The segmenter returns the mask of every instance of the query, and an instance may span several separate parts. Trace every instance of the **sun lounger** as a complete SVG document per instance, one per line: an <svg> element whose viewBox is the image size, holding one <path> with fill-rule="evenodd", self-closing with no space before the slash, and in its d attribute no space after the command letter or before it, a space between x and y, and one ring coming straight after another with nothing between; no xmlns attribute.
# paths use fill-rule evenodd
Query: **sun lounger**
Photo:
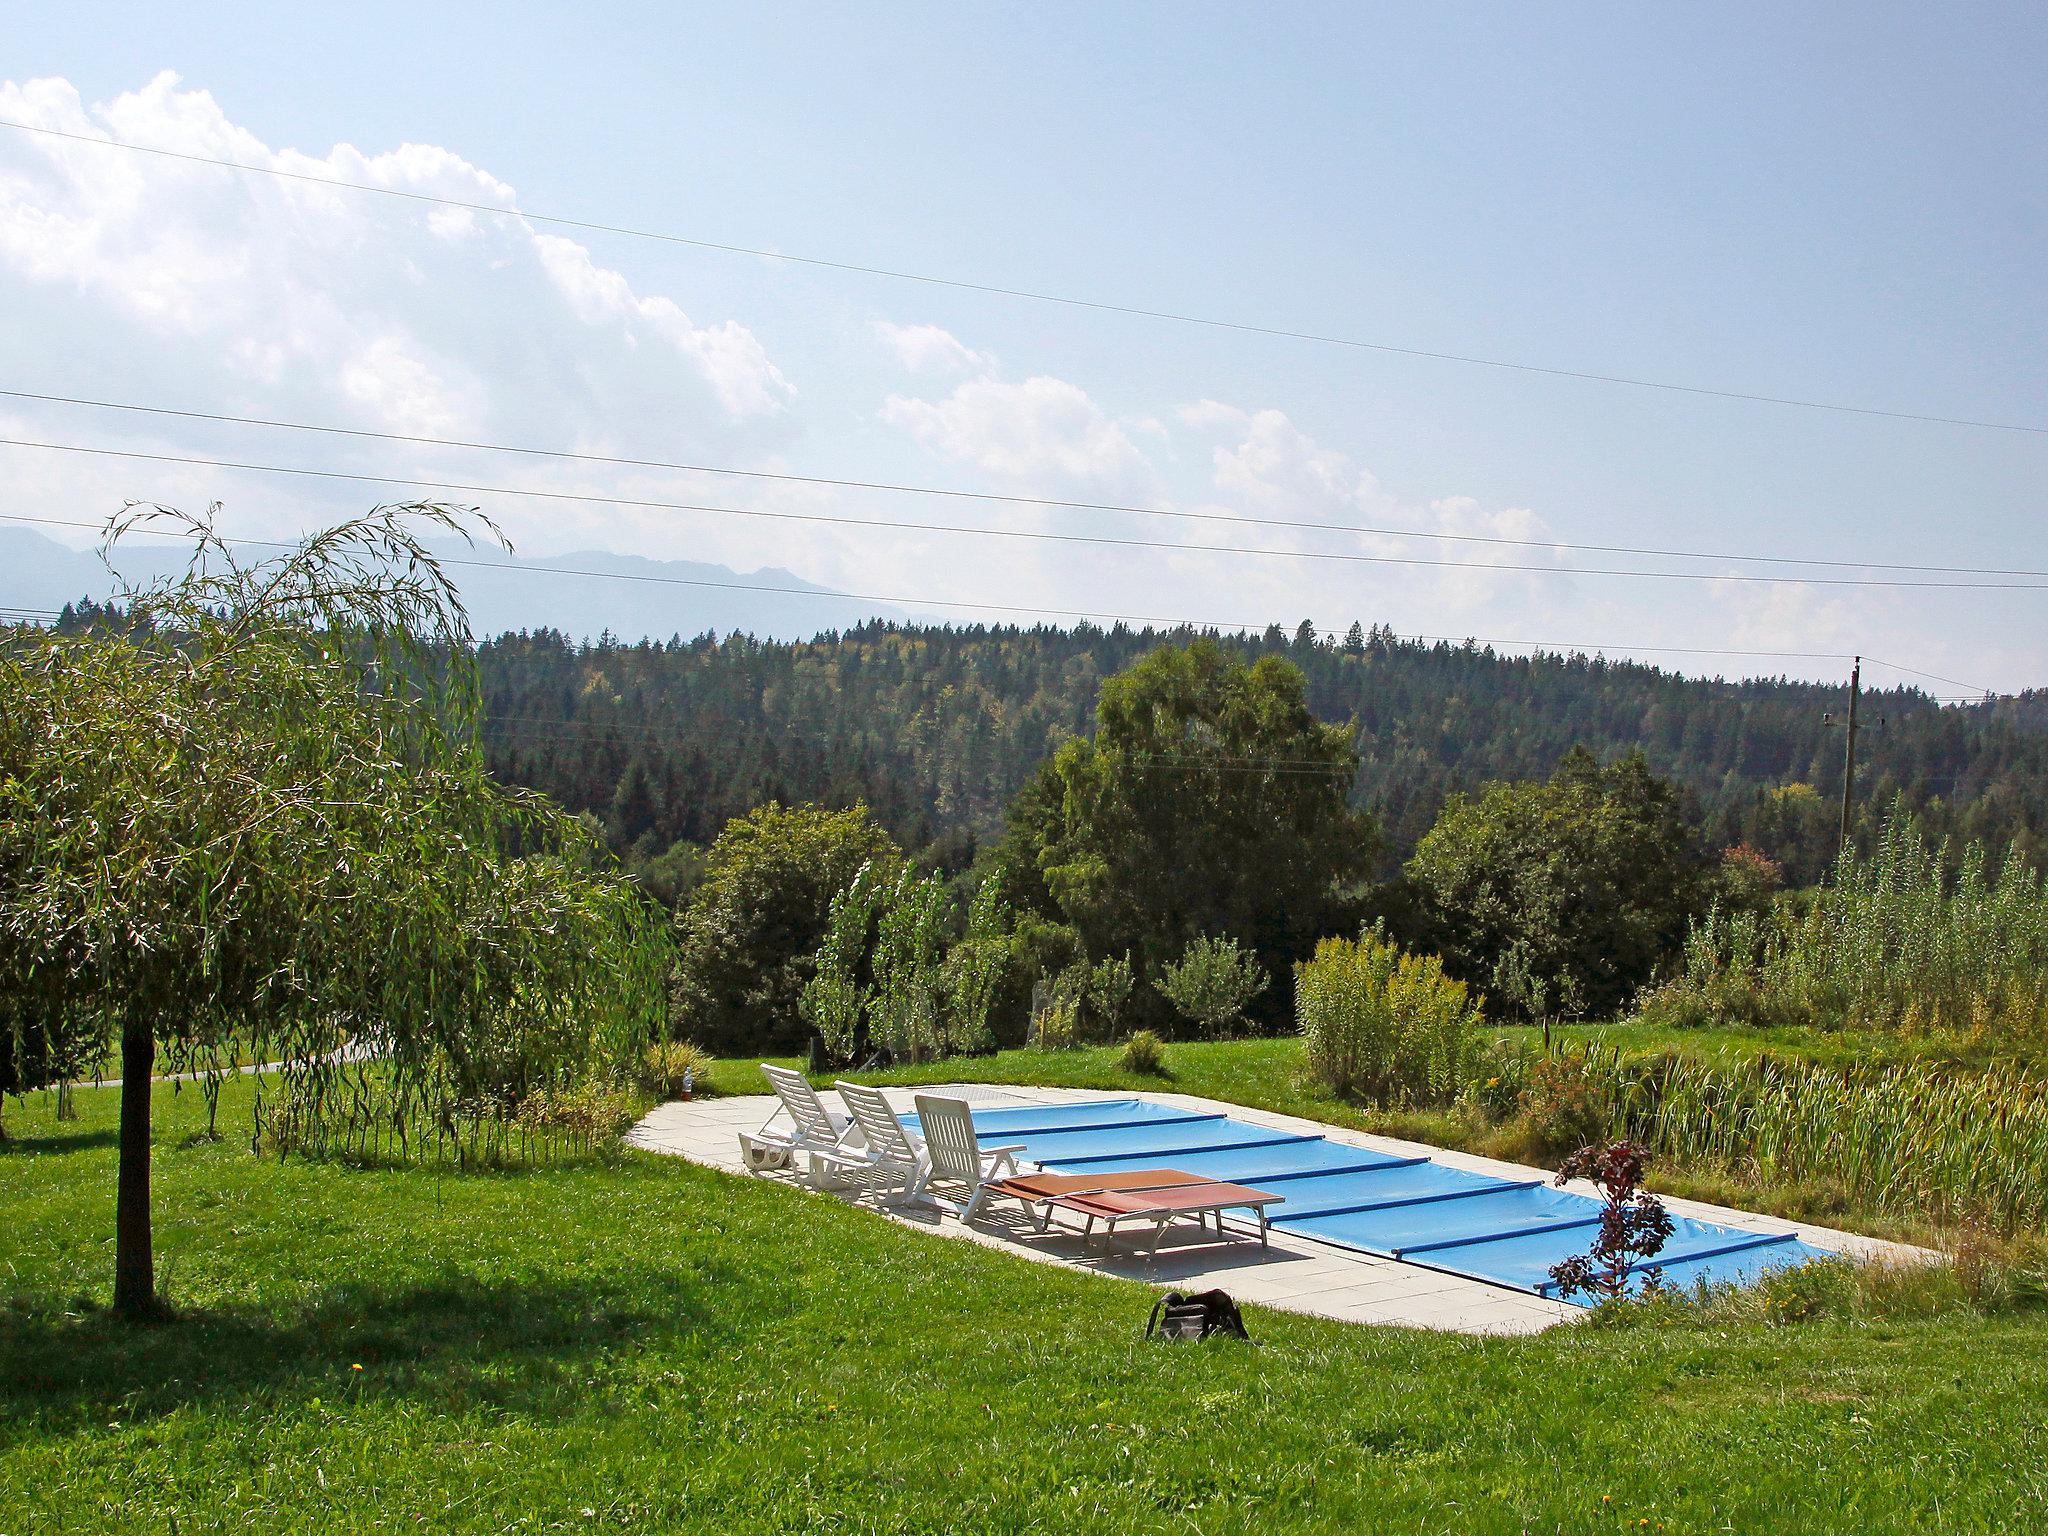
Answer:
<svg viewBox="0 0 2048 1536"><path fill-rule="evenodd" d="M1161 1168L1085 1174L1038 1173L1012 1176L989 1183L987 1193L1016 1199L1035 1216L1038 1230L1047 1229L1055 1200L1070 1195L1116 1191L1125 1192L1204 1183L1206 1177L1173 1169Z"/></svg>
<svg viewBox="0 0 2048 1536"><path fill-rule="evenodd" d="M1268 1245L1267 1206L1283 1203L1285 1198L1246 1186L1207 1180L1199 1183L1136 1191L1083 1192L1055 1197L1051 1205L1085 1217L1084 1237L1092 1235L1096 1220L1105 1224L1105 1242L1113 1241L1116 1226L1123 1221L1151 1221L1154 1229L1148 1252L1155 1252L1167 1227L1177 1220L1191 1216L1204 1228L1209 1217L1214 1217L1219 1238L1223 1233L1222 1212L1247 1207L1258 1216L1261 1247Z"/></svg>
<svg viewBox="0 0 2048 1536"><path fill-rule="evenodd" d="M760 1066L779 1100L775 1109L757 1131L738 1133L744 1161L749 1170L759 1172L788 1167L793 1156L840 1149L852 1127L847 1117L830 1112L802 1073L764 1063ZM789 1131L774 1128L785 1115L791 1123Z"/></svg>
<svg viewBox="0 0 2048 1536"><path fill-rule="evenodd" d="M924 1150L903 1126L882 1090L842 1081L834 1084L862 1139L858 1149L843 1147L813 1154L814 1181L821 1181L827 1170L876 1185L903 1203L918 1197L929 1174Z"/></svg>
<svg viewBox="0 0 2048 1536"><path fill-rule="evenodd" d="M918 1094L914 1101L925 1151L925 1177L915 1194L924 1194L936 1204L953 1209L963 1222L971 1221L992 1183L1006 1173L1015 1173L1015 1154L1023 1149L1021 1145L981 1148L967 1102L958 1099ZM959 1185L966 1193L965 1203L941 1201L927 1193L930 1184Z"/></svg>

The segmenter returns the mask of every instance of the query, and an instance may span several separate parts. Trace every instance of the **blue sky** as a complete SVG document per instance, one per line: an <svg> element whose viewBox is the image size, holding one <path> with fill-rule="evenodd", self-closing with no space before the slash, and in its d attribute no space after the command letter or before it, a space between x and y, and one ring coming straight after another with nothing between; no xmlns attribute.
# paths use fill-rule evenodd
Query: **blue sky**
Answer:
<svg viewBox="0 0 2048 1536"><path fill-rule="evenodd" d="M370 4L316 17L277 7L46 6L9 24L0 115L248 159L294 151L355 175L332 151L437 146L443 159L377 162L374 179L454 196L502 182L519 206L757 246L1421 348L1901 410L2048 425L2048 144L2038 110L2048 19L2038 8L1792 7L1031 8L397 7ZM1090 313L592 234L572 253L509 229L460 230L347 193L312 214L288 187L0 134L0 372L11 386L805 472L1411 529L1801 556L2040 567L2047 437L1880 420L1575 382ZM1545 573L1406 568L1044 545L499 500L488 501L528 554L592 547L790 570L855 591L1251 621L1390 622L1402 631L1650 646L1868 652L1999 689L2048 682L2042 595L1618 580L1563 569L1624 561L1536 551ZM544 476L477 456L358 449L15 405L8 433L299 462L854 516L968 519L1054 531L1252 542L1248 531L1074 512L981 510L673 477ZM234 474L72 463L13 449L7 472L38 508L219 496L247 532L298 528L369 494ZM1270 545L1476 559L1473 546L1266 532ZM1694 671L1839 672L1832 662L1666 657Z"/></svg>

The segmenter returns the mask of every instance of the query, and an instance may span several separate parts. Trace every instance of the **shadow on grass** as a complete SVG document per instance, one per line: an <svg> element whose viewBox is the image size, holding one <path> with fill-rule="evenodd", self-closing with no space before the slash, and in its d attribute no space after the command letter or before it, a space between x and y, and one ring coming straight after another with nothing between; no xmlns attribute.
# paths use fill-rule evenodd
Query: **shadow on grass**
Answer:
<svg viewBox="0 0 2048 1536"><path fill-rule="evenodd" d="M81 1151L114 1146L118 1144L118 1132L113 1128L62 1133L11 1134L5 1138L0 1138L0 1156L46 1153L53 1154Z"/></svg>
<svg viewBox="0 0 2048 1536"><path fill-rule="evenodd" d="M487 1406L544 1414L587 1407L592 1363L616 1348L711 1346L736 1331L729 1299L747 1288L738 1274L696 1269L688 1275L639 1275L632 1285L485 1282L462 1276L411 1287L337 1286L297 1309L249 1307L187 1313L166 1327L137 1327L104 1310L31 1297L0 1299L0 1422L142 1419L188 1405L255 1396L320 1396L335 1404L363 1396L402 1396L451 1410Z"/></svg>

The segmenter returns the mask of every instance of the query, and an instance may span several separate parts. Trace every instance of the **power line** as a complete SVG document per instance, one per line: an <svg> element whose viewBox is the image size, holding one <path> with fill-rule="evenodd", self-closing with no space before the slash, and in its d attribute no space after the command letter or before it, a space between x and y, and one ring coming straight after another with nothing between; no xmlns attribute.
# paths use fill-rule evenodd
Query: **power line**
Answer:
<svg viewBox="0 0 2048 1536"><path fill-rule="evenodd" d="M1912 676L1973 690L1976 697L1990 696L1994 690L1979 689L1973 684L1939 674L1935 674L1864 654L1861 659L1866 662L1873 663Z"/></svg>
<svg viewBox="0 0 2048 1536"><path fill-rule="evenodd" d="M0 128L251 174L557 226L974 293L1218 330L1532 375L1848 415L2048 436L2048 426L1882 408L1687 384L1404 346L1355 338L1224 319L901 270L549 214L241 162L16 121L0 120Z"/></svg>
<svg viewBox="0 0 2048 1536"><path fill-rule="evenodd" d="M480 451L623 468L650 469L835 488L1261 527L1491 546L1756 564L1986 576L2048 578L2048 569L1975 567L1809 557L1792 557L1521 538L1314 521L1012 493L1002 493L613 455L418 434L407 434L13 389L0 389L0 398L375 441Z"/></svg>
<svg viewBox="0 0 2048 1536"><path fill-rule="evenodd" d="M1502 563L1341 551L1294 550L1146 539L1103 534L1084 534L873 518L547 490L418 477L389 476L218 458L50 442L0 436L0 445L53 452L367 484L647 510L674 511L835 526L1215 555L1237 555L1330 563L1651 580L1906 589L2048 591L2042 581L1917 579L1771 575L1744 572L1672 571Z"/></svg>
<svg viewBox="0 0 2048 1536"><path fill-rule="evenodd" d="M521 563L509 564L437 555L441 565L541 575L567 576L641 584L769 593L821 600L877 603L906 608L938 608L1151 626L1169 630L1210 630L1226 633L1256 633L1273 626L1256 622L1118 613L1097 609L1071 609L941 598L834 591L761 583L716 581L643 573L605 571ZM1394 635L1395 640L1456 646L1486 646L1566 657L1576 655L1595 657L1617 652L1747 659L1839 661L1851 659L1849 653L1656 645L1621 645L1424 634ZM105 532L105 523L0 512L0 521ZM288 550L299 547L291 541L231 538L221 541L231 546ZM174 535L138 530L132 536L180 542Z"/></svg>

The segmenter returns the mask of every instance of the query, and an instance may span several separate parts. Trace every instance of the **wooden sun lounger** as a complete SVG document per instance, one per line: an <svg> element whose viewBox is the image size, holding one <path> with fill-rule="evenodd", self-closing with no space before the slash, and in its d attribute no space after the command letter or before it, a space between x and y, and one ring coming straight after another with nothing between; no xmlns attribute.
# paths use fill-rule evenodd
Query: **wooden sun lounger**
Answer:
<svg viewBox="0 0 2048 1536"><path fill-rule="evenodd" d="M1139 1191L1212 1182L1199 1175L1168 1168L1158 1168L1087 1174L1039 1173L1013 1176L988 1183L986 1192L1017 1199L1028 1211L1035 1210L1037 1228L1042 1231L1048 1227L1054 1204L1060 1199L1078 1194Z"/></svg>
<svg viewBox="0 0 2048 1536"><path fill-rule="evenodd" d="M1075 1193L1056 1197L1048 1203L1086 1217L1084 1237L1092 1235L1095 1221L1104 1221L1106 1242L1113 1240L1117 1223L1128 1220L1150 1220L1155 1227L1147 1253L1156 1251L1165 1230L1177 1218L1193 1216L1201 1226L1213 1215L1219 1239L1223 1233L1222 1211L1246 1207L1257 1213L1261 1247L1268 1246L1267 1206L1284 1202L1284 1197L1249 1187L1206 1179L1194 1183L1142 1190L1108 1190Z"/></svg>

